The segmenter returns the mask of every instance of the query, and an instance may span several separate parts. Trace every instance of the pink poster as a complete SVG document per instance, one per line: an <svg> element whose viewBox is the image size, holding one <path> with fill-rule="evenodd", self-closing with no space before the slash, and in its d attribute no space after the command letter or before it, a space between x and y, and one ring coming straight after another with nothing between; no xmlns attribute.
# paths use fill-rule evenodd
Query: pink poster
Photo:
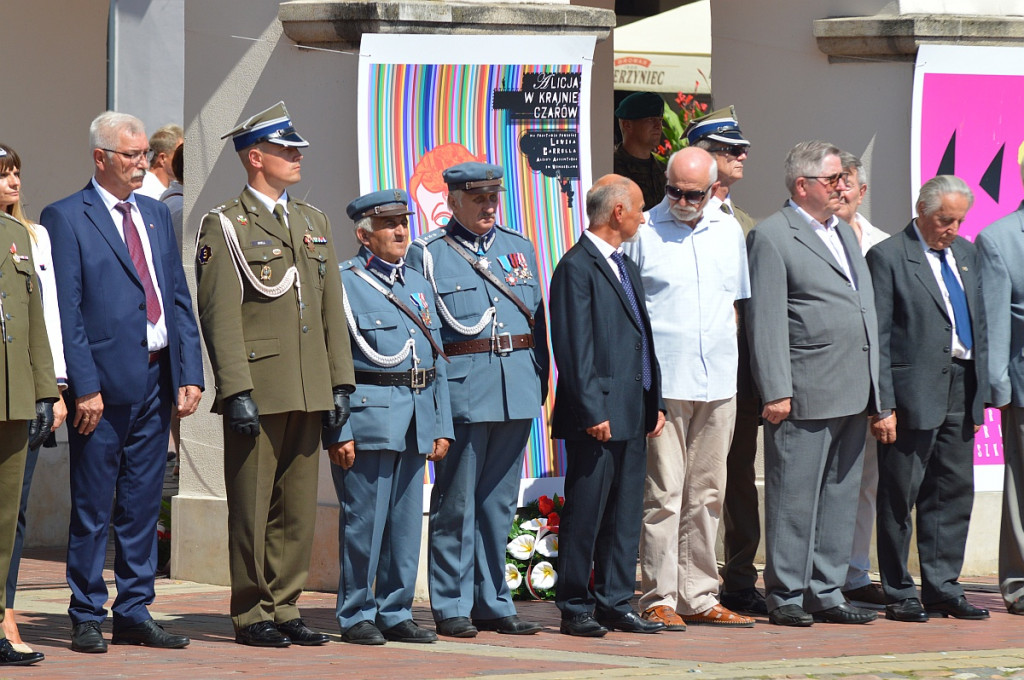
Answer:
<svg viewBox="0 0 1024 680"><path fill-rule="evenodd" d="M974 193L975 201L959 233L970 241L986 226L1017 209L1024 197L1020 166L1024 148L1024 52L1018 48L923 46L919 51L915 76L914 121L912 143L913 201L922 183L939 174L953 174L966 181ZM1001 490L1002 443L999 412L990 408L975 441L976 485L979 490Z"/></svg>

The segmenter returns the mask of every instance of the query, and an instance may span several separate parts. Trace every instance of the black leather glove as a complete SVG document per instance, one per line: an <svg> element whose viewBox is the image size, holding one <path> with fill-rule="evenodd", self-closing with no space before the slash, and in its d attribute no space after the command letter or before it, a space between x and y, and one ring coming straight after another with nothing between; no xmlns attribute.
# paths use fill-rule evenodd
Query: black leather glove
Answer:
<svg viewBox="0 0 1024 680"><path fill-rule="evenodd" d="M348 386L344 385L334 386L333 393L334 408L329 411L325 411L322 416L323 426L328 429L337 429L343 427L348 420L350 415L350 409L349 396L352 391Z"/></svg>
<svg viewBox="0 0 1024 680"><path fill-rule="evenodd" d="M36 415L34 419L29 422L29 440L28 444L30 449L34 449L40 447L49 435L54 422L53 403L49 400L41 400L36 402L35 407Z"/></svg>
<svg viewBox="0 0 1024 680"><path fill-rule="evenodd" d="M257 406L251 397L251 392L247 391L232 396L226 399L224 405L224 413L230 429L239 434L252 437L258 436L260 427L259 415Z"/></svg>

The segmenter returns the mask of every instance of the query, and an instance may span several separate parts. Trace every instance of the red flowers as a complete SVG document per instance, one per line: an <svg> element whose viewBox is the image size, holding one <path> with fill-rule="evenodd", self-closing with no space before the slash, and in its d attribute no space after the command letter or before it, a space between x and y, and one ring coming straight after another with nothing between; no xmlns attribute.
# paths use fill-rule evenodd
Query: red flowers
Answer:
<svg viewBox="0 0 1024 680"><path fill-rule="evenodd" d="M538 508L542 516L547 517L550 513L554 511L554 503L547 495L543 495L538 498Z"/></svg>

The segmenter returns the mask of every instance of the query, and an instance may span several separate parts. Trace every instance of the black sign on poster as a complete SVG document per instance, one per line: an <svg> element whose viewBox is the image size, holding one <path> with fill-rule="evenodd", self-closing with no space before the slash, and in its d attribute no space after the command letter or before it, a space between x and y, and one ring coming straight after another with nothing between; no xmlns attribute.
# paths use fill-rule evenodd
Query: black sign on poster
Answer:
<svg viewBox="0 0 1024 680"><path fill-rule="evenodd" d="M579 155L579 139L577 130L528 130L519 139L519 149L527 158L531 169L544 175L559 180L561 191L567 195L568 205L572 208L574 193L570 180L580 178Z"/></svg>
<svg viewBox="0 0 1024 680"><path fill-rule="evenodd" d="M524 73L520 89L508 89L504 87L492 93L492 107L496 110L508 111L507 125L526 125L533 121L579 121L581 73ZM574 193L570 180L580 178L578 130L551 130L531 129L524 132L519 141L519 149L527 158L532 170L559 181L561 191L566 194L568 205L572 208Z"/></svg>

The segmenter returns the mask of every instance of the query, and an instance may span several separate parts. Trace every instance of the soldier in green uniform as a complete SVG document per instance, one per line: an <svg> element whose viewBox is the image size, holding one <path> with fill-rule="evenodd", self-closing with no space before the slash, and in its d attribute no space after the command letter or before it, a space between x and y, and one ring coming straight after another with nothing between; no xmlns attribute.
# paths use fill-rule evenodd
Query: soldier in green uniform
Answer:
<svg viewBox="0 0 1024 680"><path fill-rule="evenodd" d="M301 151L309 143L296 133L282 101L224 134L231 137L249 180L240 196L211 211L203 220L196 247L199 317L217 385L213 411L224 415L225 478L228 507L231 613L238 643L256 646L318 645L328 642L327 636L305 627L296 604L308 574L316 511L321 425L339 429L349 417L348 397L355 385L348 332L342 306L342 287L328 218L316 207L288 195L287 188L301 180Z"/></svg>
<svg viewBox="0 0 1024 680"><path fill-rule="evenodd" d="M38 447L47 436L53 423L52 403L58 398L58 389L45 328L39 288L32 259L28 233L21 223L0 212L0 340L4 354L0 362L0 496L0 583L5 582L13 548L26 456L29 447ZM39 652L24 653L15 651L0 630L0 666L29 665L42 660L45 656ZM4 614L3 601L0 597L0 622Z"/></svg>
<svg viewBox="0 0 1024 680"><path fill-rule="evenodd" d="M644 200L644 210L649 210L663 200L666 181L666 165L651 153L661 142L665 102L658 94L650 92L638 92L627 96L614 111L622 137L622 142L614 148L613 163L614 173L627 177L637 183L641 189Z"/></svg>

